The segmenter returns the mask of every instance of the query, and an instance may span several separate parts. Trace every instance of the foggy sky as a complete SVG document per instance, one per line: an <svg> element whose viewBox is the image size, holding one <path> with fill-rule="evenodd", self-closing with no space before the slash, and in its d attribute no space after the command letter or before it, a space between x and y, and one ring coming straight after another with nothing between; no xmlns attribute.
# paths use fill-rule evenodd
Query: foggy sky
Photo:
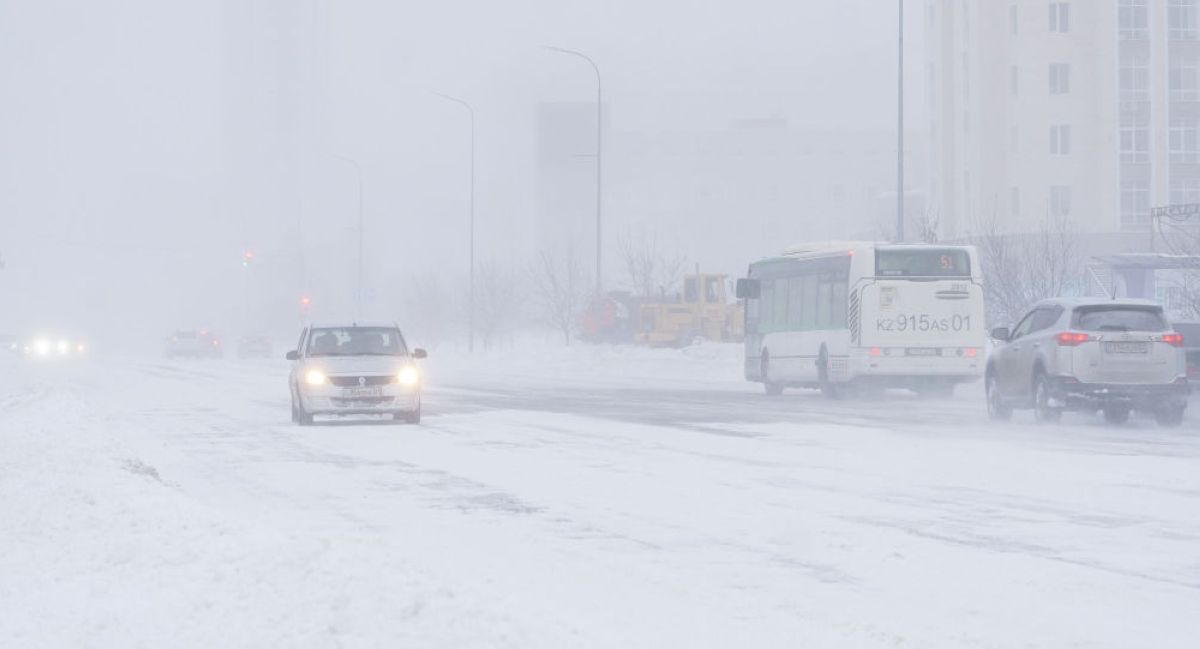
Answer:
<svg viewBox="0 0 1200 649"><path fill-rule="evenodd" d="M477 205L479 256L521 262L537 239L534 117L539 101L592 101L595 81L584 61L544 51L543 44L584 50L601 65L610 132L717 131L740 119L783 118L795 129L878 131L884 148L895 128L895 2L880 0L804 1L413 2L286 0L204 2L0 0L0 252L8 266L0 272L1 332L82 322L95 329L156 332L178 326L261 327L252 321L289 307L301 291L320 295L317 316L349 317L357 257L356 174L338 155L355 159L364 170L367 284L373 293L373 316L402 317L385 297L397 281L432 268L453 276L466 273L466 114L432 93L454 94L473 103L478 117ZM908 3L909 130L924 125L920 3ZM728 273L750 259L729 260L719 236L688 240L688 259ZM610 213L605 220L612 236L633 227L656 228L630 214ZM257 264L248 278L239 256L253 248ZM714 236L737 222L696 223ZM828 215L805 215L798 204L796 222L828 220ZM614 178L623 160L609 157L605 170ZM776 241L763 241L762 254L775 253Z"/></svg>

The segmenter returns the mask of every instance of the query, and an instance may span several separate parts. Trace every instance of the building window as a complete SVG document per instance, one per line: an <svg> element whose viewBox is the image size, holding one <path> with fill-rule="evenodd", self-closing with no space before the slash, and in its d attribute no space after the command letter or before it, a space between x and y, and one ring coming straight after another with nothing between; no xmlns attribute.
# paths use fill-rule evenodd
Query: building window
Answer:
<svg viewBox="0 0 1200 649"><path fill-rule="evenodd" d="M1057 185L1050 187L1050 214L1053 216L1068 216L1071 214L1072 188L1069 186Z"/></svg>
<svg viewBox="0 0 1200 649"><path fill-rule="evenodd" d="M1009 6L1009 16L1010 32L1012 36L1016 36L1018 33L1018 9L1017 5L1013 4Z"/></svg>
<svg viewBox="0 0 1200 649"><path fill-rule="evenodd" d="M1120 40L1147 40L1149 36L1147 0L1120 0L1118 16L1118 32Z"/></svg>
<svg viewBox="0 0 1200 649"><path fill-rule="evenodd" d="M1170 180L1170 204L1175 205L1200 203L1200 176L1193 175L1189 176L1177 176L1173 174Z"/></svg>
<svg viewBox="0 0 1200 649"><path fill-rule="evenodd" d="M1019 96L1019 76L1018 67L1014 65L1015 66L1010 66L1010 96L1015 97Z"/></svg>
<svg viewBox="0 0 1200 649"><path fill-rule="evenodd" d="M1009 198L1010 215L1016 217L1020 215L1020 192L1018 187L1014 186L1010 187Z"/></svg>
<svg viewBox="0 0 1200 649"><path fill-rule="evenodd" d="M1197 40L1196 17L1196 0L1170 0L1167 9L1168 36L1170 40Z"/></svg>
<svg viewBox="0 0 1200 649"><path fill-rule="evenodd" d="M1145 225L1149 223L1150 201L1150 186L1148 178L1122 178L1121 182L1120 217L1121 225L1125 227Z"/></svg>
<svg viewBox="0 0 1200 649"><path fill-rule="evenodd" d="M1052 33L1065 33L1069 32L1070 2L1051 2L1049 5L1049 31Z"/></svg>
<svg viewBox="0 0 1200 649"><path fill-rule="evenodd" d="M1050 126L1050 153L1053 155L1069 155L1071 146L1071 127L1067 124L1060 124Z"/></svg>
<svg viewBox="0 0 1200 649"><path fill-rule="evenodd" d="M1197 101L1200 97L1200 88L1198 88L1198 74L1197 59L1172 57L1172 64L1169 71L1169 84L1170 100L1175 101Z"/></svg>
<svg viewBox="0 0 1200 649"><path fill-rule="evenodd" d="M1171 121L1169 132L1169 156L1172 163L1194 164L1200 162L1200 122L1193 118L1175 119Z"/></svg>
<svg viewBox="0 0 1200 649"><path fill-rule="evenodd" d="M1147 125L1122 120L1120 128L1120 162L1125 163L1141 164L1149 162L1149 129Z"/></svg>
<svg viewBox="0 0 1200 649"><path fill-rule="evenodd" d="M1119 69L1119 96L1122 103L1127 105L1122 108L1128 111L1134 111L1139 110L1140 105L1149 101L1149 67L1147 57L1143 56L1122 58Z"/></svg>
<svg viewBox="0 0 1200 649"><path fill-rule="evenodd" d="M1049 90L1050 94L1067 94L1070 89L1070 69L1069 64L1063 63L1052 63L1049 67Z"/></svg>

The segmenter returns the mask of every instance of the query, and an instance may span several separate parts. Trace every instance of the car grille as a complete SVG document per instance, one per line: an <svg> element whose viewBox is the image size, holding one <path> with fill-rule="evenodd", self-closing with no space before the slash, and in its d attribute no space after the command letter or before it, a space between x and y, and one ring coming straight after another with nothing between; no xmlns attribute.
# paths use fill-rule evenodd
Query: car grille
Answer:
<svg viewBox="0 0 1200 649"><path fill-rule="evenodd" d="M397 378L391 375L385 375L383 376L334 376L330 377L330 381L334 386L343 387L375 386L385 385L396 382Z"/></svg>

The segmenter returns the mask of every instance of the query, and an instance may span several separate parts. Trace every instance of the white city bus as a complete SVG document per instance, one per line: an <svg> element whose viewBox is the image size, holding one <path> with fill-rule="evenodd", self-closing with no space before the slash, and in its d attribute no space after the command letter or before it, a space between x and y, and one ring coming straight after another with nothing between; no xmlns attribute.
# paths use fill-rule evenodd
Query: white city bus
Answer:
<svg viewBox="0 0 1200 649"><path fill-rule="evenodd" d="M768 394L780 394L785 387L816 387L835 397L848 385L907 387L925 393L949 395L957 383L978 379L983 373L985 336L984 301L976 249L968 245L845 243L794 247L780 256L752 263L747 278L738 281L737 293L746 306L745 373L747 380L763 383Z"/></svg>

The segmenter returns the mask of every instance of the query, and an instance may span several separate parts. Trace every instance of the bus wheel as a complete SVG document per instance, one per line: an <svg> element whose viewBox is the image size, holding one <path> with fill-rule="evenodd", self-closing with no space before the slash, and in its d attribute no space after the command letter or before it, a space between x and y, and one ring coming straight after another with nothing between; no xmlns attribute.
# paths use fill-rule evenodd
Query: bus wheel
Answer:
<svg viewBox="0 0 1200 649"><path fill-rule="evenodd" d="M830 399L840 399L842 395L841 387L832 381L830 377L830 366L827 351L822 349L820 357L818 361L818 376L821 393L826 397Z"/></svg>
<svg viewBox="0 0 1200 649"><path fill-rule="evenodd" d="M783 385L771 382L769 378L769 355L764 349L761 362L760 374L766 394L772 396L778 396L782 394L784 390Z"/></svg>

